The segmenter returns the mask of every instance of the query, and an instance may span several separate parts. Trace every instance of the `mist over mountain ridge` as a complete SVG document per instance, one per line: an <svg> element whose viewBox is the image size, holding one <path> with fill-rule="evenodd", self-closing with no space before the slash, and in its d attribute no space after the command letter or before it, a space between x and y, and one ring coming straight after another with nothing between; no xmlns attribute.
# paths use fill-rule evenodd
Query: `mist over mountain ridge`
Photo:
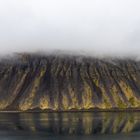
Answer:
<svg viewBox="0 0 140 140"><path fill-rule="evenodd" d="M95 53L91 52L93 53L91 54L85 51L79 51L78 53L74 51L71 50L71 51L57 49L55 50L51 50L45 51L47 50L31 51L23 51L11 53L7 53L0 56L0 60L4 60L11 61L9 60L17 61L21 58L25 57L27 58L31 58L35 57L38 58L52 56L60 57L64 58L62 57L68 58L66 57L70 58L75 57L77 59L87 58L100 59L105 61L120 60L131 60L138 61L140 60L140 56L138 55L117 55L119 54L115 55L108 55Z"/></svg>
<svg viewBox="0 0 140 140"><path fill-rule="evenodd" d="M41 0L42 1L34 0L22 1L16 0L12 1L8 0L1 1L0 10L0 24L1 22L0 31L0 47L1 45L0 55L10 54L16 52L37 52L41 50L45 51L62 50L70 51L74 52L78 54L84 53L85 55L101 57L107 56L114 57L138 57L139 59L140 53L140 26L139 28L140 20L140 11L139 4L140 6L140 1L136 0L118 0L114 1L110 0L94 0L96 1L90 0L73 0L69 1L61 0L53 0L49 1Z"/></svg>

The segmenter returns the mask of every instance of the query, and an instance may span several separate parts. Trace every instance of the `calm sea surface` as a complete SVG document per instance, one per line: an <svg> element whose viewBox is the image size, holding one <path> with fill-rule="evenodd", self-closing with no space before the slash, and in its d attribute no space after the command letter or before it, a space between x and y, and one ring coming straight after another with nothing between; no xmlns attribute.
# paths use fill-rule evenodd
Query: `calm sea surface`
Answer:
<svg viewBox="0 0 140 140"><path fill-rule="evenodd" d="M0 113L0 140L55 140L90 140L106 140L110 139L117 140L117 139L122 140L139 140L140 138L140 112L127 112L123 113L113 112L102 112L98 113L88 112L79 112L77 113L73 112L71 113Z"/></svg>

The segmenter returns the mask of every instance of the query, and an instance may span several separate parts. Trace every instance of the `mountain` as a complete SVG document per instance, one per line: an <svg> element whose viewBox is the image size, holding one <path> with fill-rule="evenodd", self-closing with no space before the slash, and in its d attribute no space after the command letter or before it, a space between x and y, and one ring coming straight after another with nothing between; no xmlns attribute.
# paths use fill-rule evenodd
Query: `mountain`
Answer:
<svg viewBox="0 0 140 140"><path fill-rule="evenodd" d="M61 55L51 54L47 55L33 54L24 53L8 58L1 58L0 63L0 111L16 111L39 110L52 110L56 111L83 110L94 110L98 109L100 110L123 109L140 109L140 62L132 59L104 58L96 58L83 56L69 55Z"/></svg>

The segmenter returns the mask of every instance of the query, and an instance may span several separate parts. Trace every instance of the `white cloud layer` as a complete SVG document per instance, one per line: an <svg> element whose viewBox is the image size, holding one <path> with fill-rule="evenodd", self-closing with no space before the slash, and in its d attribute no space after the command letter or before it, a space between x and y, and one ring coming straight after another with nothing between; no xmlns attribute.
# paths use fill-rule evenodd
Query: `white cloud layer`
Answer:
<svg viewBox="0 0 140 140"><path fill-rule="evenodd" d="M14 52L31 51L48 51L57 49L62 50L69 51L67 50L73 51L77 53L84 52L91 55L95 55L128 56L140 56L140 0L0 0L0 54L10 53Z"/></svg>

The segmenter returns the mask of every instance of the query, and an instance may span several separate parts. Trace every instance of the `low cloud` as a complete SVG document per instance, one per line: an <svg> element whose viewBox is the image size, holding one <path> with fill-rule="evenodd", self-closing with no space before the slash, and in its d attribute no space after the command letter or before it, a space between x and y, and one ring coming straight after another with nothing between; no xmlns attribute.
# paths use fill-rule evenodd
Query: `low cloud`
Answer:
<svg viewBox="0 0 140 140"><path fill-rule="evenodd" d="M64 51L70 51L78 54L82 53L87 55L96 56L123 56L140 57L140 8L139 10L140 1L138 0L83 0L52 0L48 1L44 0L26 0L22 1L16 0L1 0L0 5L0 54L3 55L8 53L19 52L36 52L40 51L47 52L59 50Z"/></svg>

